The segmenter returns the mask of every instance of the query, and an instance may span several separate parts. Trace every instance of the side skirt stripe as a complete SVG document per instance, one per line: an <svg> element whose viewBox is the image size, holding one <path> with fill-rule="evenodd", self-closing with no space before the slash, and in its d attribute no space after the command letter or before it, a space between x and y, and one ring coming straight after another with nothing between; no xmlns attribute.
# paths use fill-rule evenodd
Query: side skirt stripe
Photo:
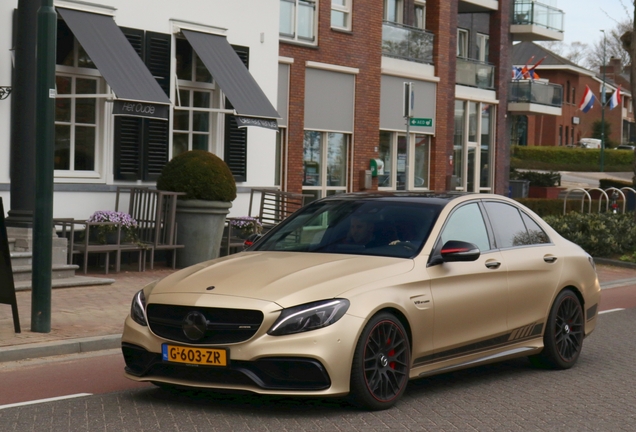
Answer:
<svg viewBox="0 0 636 432"><path fill-rule="evenodd" d="M444 351L426 356L420 357L414 360L413 368L442 360L446 360L494 348L515 344L521 341L535 338L541 334L543 330L543 323L534 323L527 326L512 330L511 332L493 338Z"/></svg>

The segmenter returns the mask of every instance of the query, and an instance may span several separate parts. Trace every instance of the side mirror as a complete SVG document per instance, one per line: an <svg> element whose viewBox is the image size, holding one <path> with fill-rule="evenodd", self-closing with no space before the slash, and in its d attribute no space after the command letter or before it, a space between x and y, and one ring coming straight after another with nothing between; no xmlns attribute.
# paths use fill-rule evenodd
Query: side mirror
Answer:
<svg viewBox="0 0 636 432"><path fill-rule="evenodd" d="M457 262L474 261L478 259L480 255L480 249L474 244L467 242L455 240L450 240L443 245L440 252L443 262Z"/></svg>

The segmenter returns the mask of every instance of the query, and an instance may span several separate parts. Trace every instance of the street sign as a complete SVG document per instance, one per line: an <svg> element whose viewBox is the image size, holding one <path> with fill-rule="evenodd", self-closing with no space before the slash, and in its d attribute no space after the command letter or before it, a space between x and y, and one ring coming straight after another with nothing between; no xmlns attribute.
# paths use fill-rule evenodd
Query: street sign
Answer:
<svg viewBox="0 0 636 432"><path fill-rule="evenodd" d="M428 127L432 127L433 123L433 119L431 118L410 118L409 121L409 125L412 126Z"/></svg>

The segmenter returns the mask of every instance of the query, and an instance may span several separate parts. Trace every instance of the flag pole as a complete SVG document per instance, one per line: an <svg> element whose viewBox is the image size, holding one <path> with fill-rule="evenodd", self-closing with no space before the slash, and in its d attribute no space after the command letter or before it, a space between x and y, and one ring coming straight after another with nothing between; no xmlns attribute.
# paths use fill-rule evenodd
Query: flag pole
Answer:
<svg viewBox="0 0 636 432"><path fill-rule="evenodd" d="M600 30L603 34L603 61L602 68L603 66L602 80L601 105L602 115L601 122L602 120L601 137L600 164L600 172L604 172L604 159L605 137L605 124L604 115L606 98L605 87L606 55L606 37L605 30Z"/></svg>

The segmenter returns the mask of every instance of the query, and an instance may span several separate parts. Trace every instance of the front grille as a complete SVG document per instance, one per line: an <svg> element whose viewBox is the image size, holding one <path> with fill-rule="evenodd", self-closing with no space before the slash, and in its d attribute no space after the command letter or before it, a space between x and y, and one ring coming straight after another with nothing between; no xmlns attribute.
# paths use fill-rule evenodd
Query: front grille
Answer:
<svg viewBox="0 0 636 432"><path fill-rule="evenodd" d="M260 311L254 310L211 308L155 304L148 304L147 309L147 315L149 327L153 333L162 338L189 344L224 344L241 342L249 339L255 334L262 323L264 314ZM205 334L199 339L194 341L186 337L183 331L184 318L191 312L198 312L204 315L207 322Z"/></svg>

